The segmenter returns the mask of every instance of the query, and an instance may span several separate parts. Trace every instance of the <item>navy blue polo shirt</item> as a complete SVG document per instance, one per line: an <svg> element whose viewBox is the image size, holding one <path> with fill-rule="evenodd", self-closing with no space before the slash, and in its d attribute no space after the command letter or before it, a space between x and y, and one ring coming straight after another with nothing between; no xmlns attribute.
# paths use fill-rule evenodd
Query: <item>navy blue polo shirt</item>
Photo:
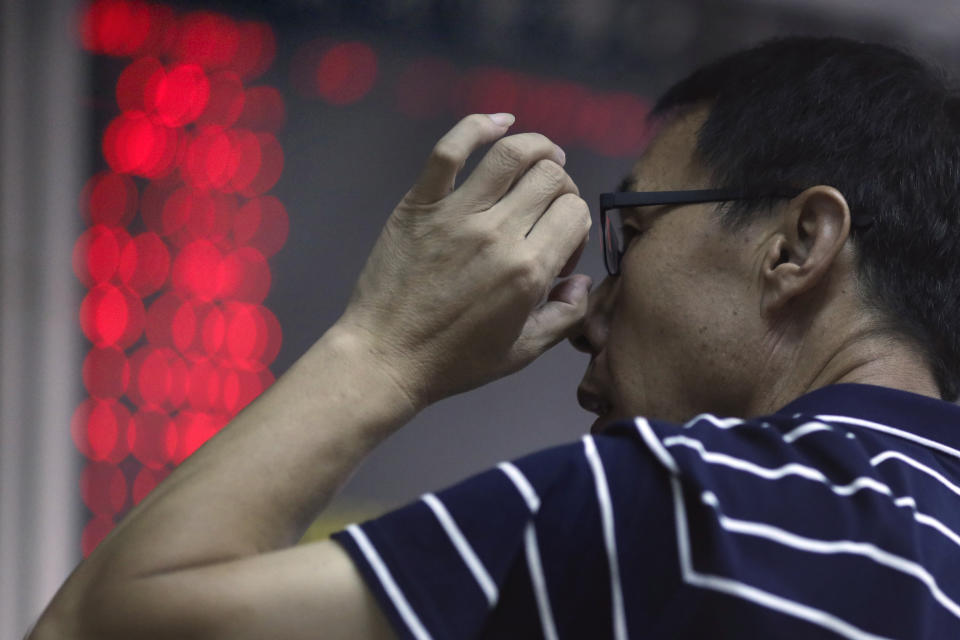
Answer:
<svg viewBox="0 0 960 640"><path fill-rule="evenodd" d="M845 384L823 388L801 397L773 415L747 420L701 415L682 425L638 418L610 426L603 433L503 464L381 517L334 534L354 560L401 638L852 638L960 638L960 406L882 387Z"/></svg>

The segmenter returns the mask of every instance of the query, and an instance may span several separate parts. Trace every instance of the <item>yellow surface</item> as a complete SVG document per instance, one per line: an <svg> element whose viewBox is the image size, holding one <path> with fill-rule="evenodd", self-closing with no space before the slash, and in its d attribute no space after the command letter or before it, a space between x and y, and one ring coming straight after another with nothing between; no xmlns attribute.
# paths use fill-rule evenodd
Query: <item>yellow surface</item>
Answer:
<svg viewBox="0 0 960 640"><path fill-rule="evenodd" d="M384 513L385 509L379 505L365 504L363 505L353 505L348 508L328 510L315 520L300 540L300 544L314 542L326 539L333 533L340 530L353 523L359 523L378 516Z"/></svg>

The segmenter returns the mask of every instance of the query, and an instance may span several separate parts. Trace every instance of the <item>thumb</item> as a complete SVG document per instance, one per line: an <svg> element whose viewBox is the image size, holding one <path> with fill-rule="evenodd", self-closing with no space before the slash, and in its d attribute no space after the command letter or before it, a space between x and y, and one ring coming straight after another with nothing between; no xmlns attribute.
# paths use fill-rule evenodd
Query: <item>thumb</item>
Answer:
<svg viewBox="0 0 960 640"><path fill-rule="evenodd" d="M521 335L521 347L527 360L534 359L559 342L577 331L587 313L589 292L593 282L589 276L577 274L557 284L548 295L547 302L533 311L528 318Z"/></svg>

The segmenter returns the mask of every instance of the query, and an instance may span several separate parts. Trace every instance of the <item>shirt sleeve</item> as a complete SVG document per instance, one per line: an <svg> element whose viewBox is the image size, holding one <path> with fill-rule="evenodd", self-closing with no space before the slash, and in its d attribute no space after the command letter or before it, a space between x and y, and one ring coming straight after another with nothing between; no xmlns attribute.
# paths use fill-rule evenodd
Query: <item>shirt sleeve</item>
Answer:
<svg viewBox="0 0 960 640"><path fill-rule="evenodd" d="M586 436L582 441L548 449L512 462L505 462L442 491L428 494L407 506L332 535L351 556L401 638L614 637L617 627L648 625L642 618L659 607L653 600L669 592L663 578L650 573L668 572L676 560L670 556L672 536L663 525L644 529L645 522L667 522L667 476L642 444L628 437ZM641 588L630 594L632 610L626 610L623 590ZM644 576L638 576L632 565L643 565ZM635 528L628 536L621 527Z"/></svg>

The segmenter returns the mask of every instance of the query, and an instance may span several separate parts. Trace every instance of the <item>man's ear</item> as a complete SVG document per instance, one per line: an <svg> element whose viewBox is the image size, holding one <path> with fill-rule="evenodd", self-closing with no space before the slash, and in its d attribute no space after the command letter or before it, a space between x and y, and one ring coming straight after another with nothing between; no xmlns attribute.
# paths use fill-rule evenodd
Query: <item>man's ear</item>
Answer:
<svg viewBox="0 0 960 640"><path fill-rule="evenodd" d="M776 312L823 281L834 265L848 238L850 227L850 210L844 197L836 188L820 185L805 190L788 203L779 228L769 239L762 266L764 290L763 306L766 312Z"/></svg>

